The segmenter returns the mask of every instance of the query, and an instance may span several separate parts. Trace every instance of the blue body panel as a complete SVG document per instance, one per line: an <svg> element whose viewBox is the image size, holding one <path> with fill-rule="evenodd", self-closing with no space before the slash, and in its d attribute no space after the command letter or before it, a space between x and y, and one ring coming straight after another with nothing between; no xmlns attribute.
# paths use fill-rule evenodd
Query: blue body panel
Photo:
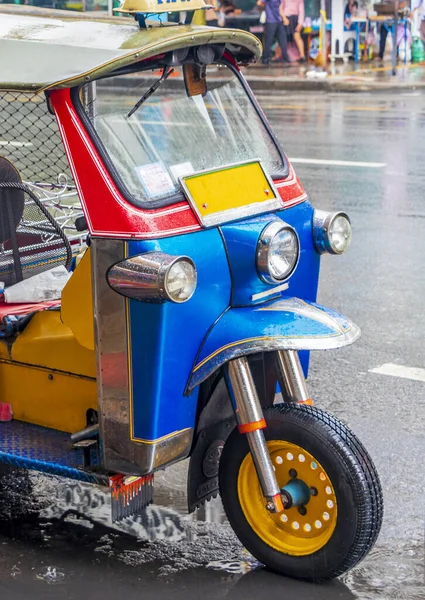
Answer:
<svg viewBox="0 0 425 600"><path fill-rule="evenodd" d="M294 298L281 298L253 307L232 308L223 315L210 332L202 348L188 384L188 390L192 389L204 380L215 370L227 361L239 356L278 349L324 349L341 347L355 341L360 335L360 329L343 315L319 305Z"/></svg>
<svg viewBox="0 0 425 600"><path fill-rule="evenodd" d="M133 415L133 439L153 441L174 432L195 426L198 389L189 397L184 395L186 384L203 340L214 323L229 305L231 290L231 283L226 255L221 236L216 228L191 234L167 238L158 241L128 242L128 256L132 256L155 250L175 255L186 255L193 259L197 267L198 285L193 297L187 303L177 304L169 302L158 304L143 303L133 300L128 301L131 338L132 395Z"/></svg>
<svg viewBox="0 0 425 600"><path fill-rule="evenodd" d="M280 211L273 214L263 215L244 221L222 225L221 229L229 259L232 278L232 306L248 306L266 301L273 297L298 297L312 302L316 302L320 264L320 257L314 248L312 232L312 225L313 207L306 201L291 208ZM265 227L277 217L281 219L293 227L299 236L300 246L300 257L298 266L294 273L288 281L289 285L288 289L261 300L253 300L251 296L269 290L275 286L263 282L258 276L256 268L256 249L259 236ZM299 355L305 376L308 376L309 351L301 351Z"/></svg>
<svg viewBox="0 0 425 600"><path fill-rule="evenodd" d="M301 251L299 265L289 282L289 290L267 297L263 303L273 298L298 297L312 301L316 298L319 269L319 256L313 247L312 234L312 208L308 201L281 212L256 217L199 232L157 240L128 242L128 257L153 251L160 251L175 255L187 255L195 262L198 274L198 283L195 295L185 304L150 304L128 299L128 314L130 338L132 429L132 440L154 441L175 432L195 426L198 391L195 381L201 381L204 370L200 369L191 379L191 395L187 386L193 367L206 357L205 352L214 351L221 342L222 328L228 329L225 343L232 342L237 343L248 336L263 335L265 324L257 319L254 309L259 303L252 300L252 295L275 287L260 280L256 270L255 257L258 238L265 226L278 217L293 226L299 235ZM278 321L280 333L286 327L295 336L302 324L305 333L311 324L291 323L275 313L270 313L268 323ZM243 307L244 317L235 319L232 306ZM308 352L300 352L305 374L308 366ZM232 316L227 320L222 316L228 308ZM216 330L213 325L221 318L220 325Z"/></svg>
<svg viewBox="0 0 425 600"><path fill-rule="evenodd" d="M256 268L256 251L258 239L264 228L271 222L279 218L293 227L299 236L300 244L300 260L296 270L288 282L289 288L276 296L294 296L315 302L317 293L320 258L313 245L312 228L313 209L309 202L304 202L299 205L285 210L239 222L227 224L220 227L225 242L230 264L233 285L231 306L246 306L265 301L261 300L253 301L252 296L270 289L278 285L264 283L258 276Z"/></svg>

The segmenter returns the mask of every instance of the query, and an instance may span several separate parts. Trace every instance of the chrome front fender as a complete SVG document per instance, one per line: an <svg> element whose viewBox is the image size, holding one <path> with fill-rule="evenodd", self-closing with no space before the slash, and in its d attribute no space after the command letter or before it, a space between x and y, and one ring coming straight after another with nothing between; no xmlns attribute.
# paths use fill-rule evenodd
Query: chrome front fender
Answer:
<svg viewBox="0 0 425 600"><path fill-rule="evenodd" d="M226 362L239 356L275 350L318 350L339 348L355 342L360 336L360 328L343 315L320 305L295 298L284 298L253 307L233 308L224 313L204 340L188 382L187 388L188 392L204 381L219 367Z"/></svg>

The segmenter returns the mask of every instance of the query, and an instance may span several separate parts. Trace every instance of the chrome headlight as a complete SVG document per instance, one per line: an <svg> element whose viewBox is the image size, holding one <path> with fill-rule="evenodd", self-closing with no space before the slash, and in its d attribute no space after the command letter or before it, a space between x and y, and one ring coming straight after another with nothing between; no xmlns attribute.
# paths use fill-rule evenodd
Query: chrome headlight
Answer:
<svg viewBox="0 0 425 600"><path fill-rule="evenodd" d="M316 249L319 254L327 252L333 254L342 254L347 250L351 242L352 232L350 220L347 214L343 212L328 212L320 210L315 210L313 216L313 238Z"/></svg>
<svg viewBox="0 0 425 600"><path fill-rule="evenodd" d="M114 290L123 295L136 300L148 302L163 302L168 300L177 303L183 303L190 299L195 291L197 283L197 277L195 265L191 259L185 256L177 257L159 252L151 252L124 260L112 266L107 273L108 283Z"/></svg>
<svg viewBox="0 0 425 600"><path fill-rule="evenodd" d="M257 247L256 258L257 270L261 279L267 283L278 283L288 278L293 272L297 265L299 257L299 239L294 229L282 221L273 221L263 230L258 241Z"/></svg>

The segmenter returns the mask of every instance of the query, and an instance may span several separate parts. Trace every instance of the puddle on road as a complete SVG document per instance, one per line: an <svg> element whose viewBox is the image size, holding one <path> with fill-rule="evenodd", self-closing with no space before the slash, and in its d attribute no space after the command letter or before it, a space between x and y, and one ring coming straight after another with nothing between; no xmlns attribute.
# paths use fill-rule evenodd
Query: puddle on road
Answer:
<svg viewBox="0 0 425 600"><path fill-rule="evenodd" d="M61 570L56 567L52 566L47 566L38 573L36 573L35 578L39 580L42 580L51 585L61 584L65 578L65 574Z"/></svg>
<svg viewBox="0 0 425 600"><path fill-rule="evenodd" d="M171 480L166 487L159 486L155 502L165 502L174 507L155 505L148 507L142 515L112 525L110 517L110 500L108 492L96 487L32 473L19 482L11 478L0 508L0 518L18 517L20 509L26 515L14 530L13 537L29 539L32 543L63 554L71 542L89 552L92 563L101 557L129 567L149 566L150 572L153 568L158 578L165 581L200 568L204 571L221 572L223 577L229 577L233 587L235 579L242 577L241 582L263 570L259 564L241 545L225 520L220 500L216 499L202 507L193 515L182 514L185 509L185 494ZM357 598L363 600L424 600L424 553L423 540L418 539L402 545L398 540L386 540L384 545L378 545L360 565L332 587L304 584L299 598L342 599ZM49 585L67 583L67 575L63 568L45 564L34 572L34 578ZM10 564L9 577L19 579L22 575L22 564ZM285 582L286 589L297 584L280 577L273 580L274 589L279 581ZM28 493L23 503L19 491L22 480ZM237 595L243 597L239 585L238 590Z"/></svg>
<svg viewBox="0 0 425 600"><path fill-rule="evenodd" d="M425 564L424 541L418 539L403 544L396 540L389 546L377 545L360 565L342 578L360 600L423 600L425 596Z"/></svg>

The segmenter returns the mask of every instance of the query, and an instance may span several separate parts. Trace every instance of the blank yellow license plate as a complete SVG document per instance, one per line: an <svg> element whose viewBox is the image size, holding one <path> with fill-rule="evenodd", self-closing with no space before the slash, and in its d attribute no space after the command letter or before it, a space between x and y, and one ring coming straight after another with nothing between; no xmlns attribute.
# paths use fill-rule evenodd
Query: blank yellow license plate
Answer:
<svg viewBox="0 0 425 600"><path fill-rule="evenodd" d="M181 183L187 198L203 226L207 227L277 209L282 207L282 201L271 179L264 170L260 161L256 160L251 162L228 166L209 171L205 171L182 177Z"/></svg>

